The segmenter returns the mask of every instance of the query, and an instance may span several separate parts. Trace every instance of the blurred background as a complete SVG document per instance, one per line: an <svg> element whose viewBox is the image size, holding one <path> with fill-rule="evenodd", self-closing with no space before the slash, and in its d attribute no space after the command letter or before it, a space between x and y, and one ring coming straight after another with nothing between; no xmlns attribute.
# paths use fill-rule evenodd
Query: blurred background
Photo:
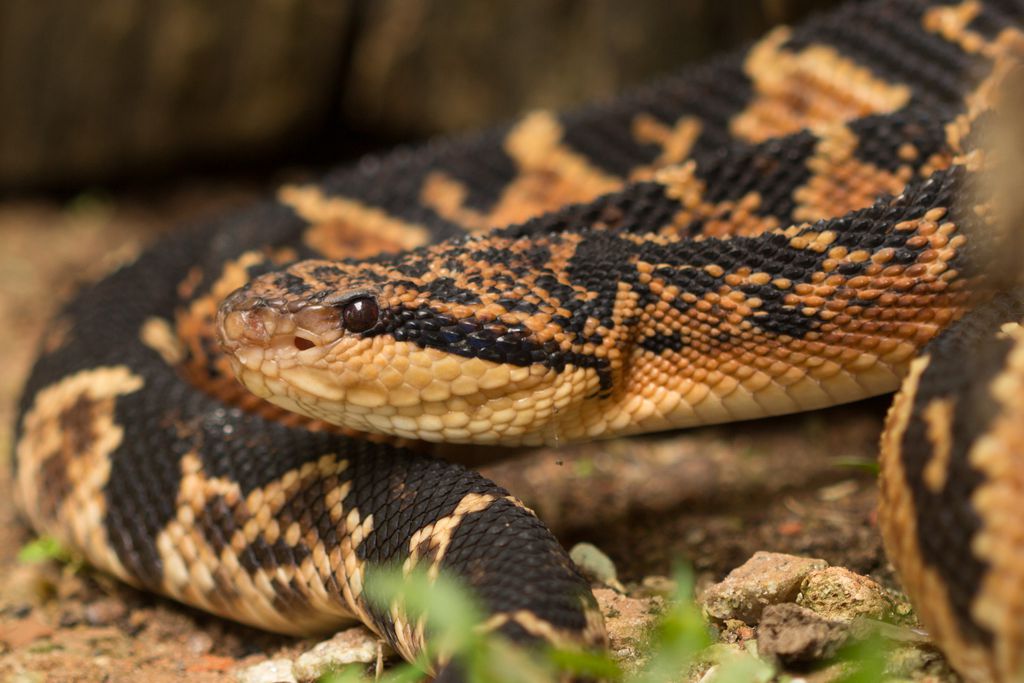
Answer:
<svg viewBox="0 0 1024 683"><path fill-rule="evenodd" d="M282 164L319 166L402 141L486 125L534 107L563 107L613 94L630 85L757 37L768 27L836 3L820 0L631 0L249 0L48 0L0 0L0 191L72 190L97 185L139 184L181 173L265 173Z"/></svg>

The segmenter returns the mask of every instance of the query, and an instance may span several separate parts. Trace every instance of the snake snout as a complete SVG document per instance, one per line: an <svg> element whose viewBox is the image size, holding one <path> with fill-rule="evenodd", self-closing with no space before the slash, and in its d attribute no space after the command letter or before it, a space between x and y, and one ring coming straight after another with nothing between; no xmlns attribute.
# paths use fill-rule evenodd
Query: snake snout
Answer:
<svg viewBox="0 0 1024 683"><path fill-rule="evenodd" d="M253 344L266 345L271 339L273 332L273 318L269 308L269 302L259 297L250 296L243 287L230 295L221 303L218 309L217 327L221 343L228 349L244 344Z"/></svg>
<svg viewBox="0 0 1024 683"><path fill-rule="evenodd" d="M256 347L287 355L316 348L323 350L338 340L342 332L339 311L332 307L301 302L272 299L255 295L243 288L228 296L221 304L218 311L218 330L222 346L231 354L247 347Z"/></svg>

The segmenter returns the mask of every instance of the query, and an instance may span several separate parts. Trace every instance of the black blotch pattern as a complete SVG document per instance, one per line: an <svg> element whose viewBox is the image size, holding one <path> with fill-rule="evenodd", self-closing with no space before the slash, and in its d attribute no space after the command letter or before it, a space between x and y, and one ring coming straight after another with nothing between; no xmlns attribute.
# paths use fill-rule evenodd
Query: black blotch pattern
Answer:
<svg viewBox="0 0 1024 683"><path fill-rule="evenodd" d="M663 151L659 145L638 142L632 133L632 125L637 113L644 112L671 129L682 116L696 116L702 123L701 132L689 154L700 166L709 162L723 147L738 148L744 146L728 132L728 121L745 107L752 94L751 83L742 68L742 54L735 53L716 60L709 64L690 69L682 75L667 77L646 87L641 87L609 103L563 115L561 119L566 131L564 141L569 147L584 154L596 166L618 177L626 178L636 166L652 164Z"/></svg>
<svg viewBox="0 0 1024 683"><path fill-rule="evenodd" d="M890 115L869 116L849 122L848 126L857 136L856 157L885 171L894 172L909 162L901 157L901 148L907 144L913 146L917 156L910 162L915 164L940 152L950 151L943 122L952 118L958 108L950 104L947 115L936 116L934 112L926 111L921 107L910 107Z"/></svg>
<svg viewBox="0 0 1024 683"><path fill-rule="evenodd" d="M281 272L274 278L274 285L285 292L292 296L300 296L310 291L313 288L301 278L292 274L285 272Z"/></svg>
<svg viewBox="0 0 1024 683"><path fill-rule="evenodd" d="M795 203L793 191L807 182L812 174L805 161L814 153L817 137L805 130L791 135L771 139L755 146L735 151L727 149L719 150L719 156L710 164L697 168L697 176L707 184L705 199L713 203L731 200L735 201L752 192L758 192L761 202L757 212L761 215L778 217L783 224L791 221Z"/></svg>
<svg viewBox="0 0 1024 683"><path fill-rule="evenodd" d="M541 342L525 326L469 317L457 321L429 304L400 306L389 311L388 321L371 332L464 356L520 366L539 364L560 372L569 366L596 369L601 382L601 395L606 395L614 382L607 359L584 351L585 344L601 345L605 338L596 328L614 329L615 302L622 284L637 292L641 308L658 300L642 282L636 263L654 264L653 277L699 299L725 288L725 276L743 267L797 284L810 282L829 254L790 246L791 238L779 233L727 239L673 239L666 242L632 238L645 228L653 234L679 207L660 185L641 183L601 198L595 205L575 206L499 232L499 236L532 241L533 248L523 254L509 248L488 246L489 238L466 238L455 243L454 252L472 257L464 269L498 265L505 273L490 274L490 292L507 311L533 311L540 306L524 300L524 292L532 292L543 301L569 311L567 315L552 315L551 323L567 334L567 343ZM932 207L952 207L947 216L969 237L982 232L975 214L955 207L954 198L967 190L963 168L954 167L908 185L899 197L882 196L873 205L838 218L822 220L804 229L807 233L834 232L832 247L845 247L850 252L892 249L891 264L909 266L930 246L909 247L908 240L916 232L895 229L896 224L922 218ZM741 286L741 291L762 301L749 321L761 330L777 336L803 337L823 323L819 315L785 303L786 289L771 284ZM422 283L400 280L394 284L427 292L433 301L479 303L477 292L485 290L483 271L463 270L460 287L453 278L443 277ZM562 272L554 272L546 260L570 234L577 246ZM978 274L977 259L970 259L971 249L966 249L949 264L966 276ZM595 227L586 219L607 214L610 206L624 219L617 228ZM404 258L420 266L430 252L419 250L410 254L390 256L395 271L402 274ZM850 278L863 274L873 261L841 263L835 272ZM681 296L671 304L680 312L690 313L691 305ZM642 348L657 352L660 336L643 339ZM767 148L757 148L743 158L761 159ZM666 339L667 348L679 349L679 340ZM711 310L711 316L725 319L727 312ZM721 269L721 275L711 275L710 266Z"/></svg>

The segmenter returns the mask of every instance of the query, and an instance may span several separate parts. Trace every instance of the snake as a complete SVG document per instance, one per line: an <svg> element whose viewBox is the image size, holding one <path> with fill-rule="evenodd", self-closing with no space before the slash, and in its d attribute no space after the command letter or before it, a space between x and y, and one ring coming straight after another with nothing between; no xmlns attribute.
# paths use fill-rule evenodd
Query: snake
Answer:
<svg viewBox="0 0 1024 683"><path fill-rule="evenodd" d="M369 600L366 582L384 570L456 576L483 606L482 630L531 646L607 647L607 636L590 585L542 521L518 498L469 469L433 456L430 443L536 446L733 421L810 410L897 390L881 441L881 529L888 554L923 623L955 668L969 681L1017 681L1024 663L1024 532L1020 519L1024 444L1024 319L1015 236L1015 83L1024 48L1024 4L1013 1L869 0L771 31L747 47L609 100L564 113L537 111L488 130L363 158L310 183L285 185L265 201L218 220L173 234L70 300L45 331L19 406L14 445L14 496L27 522L125 582L236 621L287 634L328 633L359 620L411 660L427 648L431 632L399 604ZM440 680L458 679L459 663L439 655L432 665Z"/></svg>

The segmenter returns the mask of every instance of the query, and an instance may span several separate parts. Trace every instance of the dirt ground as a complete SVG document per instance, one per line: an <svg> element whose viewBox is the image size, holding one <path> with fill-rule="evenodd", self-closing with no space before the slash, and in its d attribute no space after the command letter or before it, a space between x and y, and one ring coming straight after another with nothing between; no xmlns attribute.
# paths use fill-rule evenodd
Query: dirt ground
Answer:
<svg viewBox="0 0 1024 683"><path fill-rule="evenodd" d="M882 552L876 521L874 475L863 465L873 463L886 402L881 399L814 413L672 434L515 455L481 469L529 503L566 544L590 541L612 557L625 583L668 573L677 561L692 563L701 582L716 580L760 549L820 557L893 586L892 571ZM19 563L14 556L33 536L18 520L11 501L8 453L18 391L35 354L36 339L57 306L76 286L114 268L161 232L245 202L261 189L255 185L196 182L141 196L81 196L64 203L23 201L0 203L0 349L0 454L0 577L0 681L230 681L238 669L267 658L295 656L313 643L261 633L128 588L92 571ZM474 453L461 450L455 456L474 461Z"/></svg>

